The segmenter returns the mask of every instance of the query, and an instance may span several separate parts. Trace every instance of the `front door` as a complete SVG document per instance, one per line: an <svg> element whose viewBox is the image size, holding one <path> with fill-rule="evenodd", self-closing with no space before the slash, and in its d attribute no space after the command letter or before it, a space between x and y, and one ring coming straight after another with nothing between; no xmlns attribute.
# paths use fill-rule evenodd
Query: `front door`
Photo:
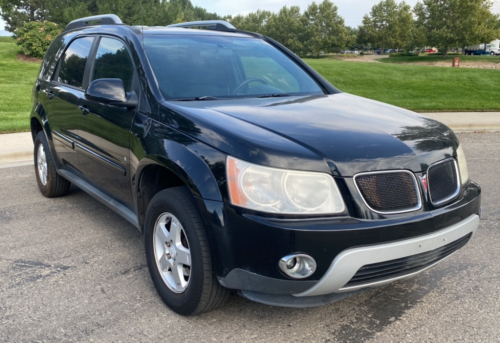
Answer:
<svg viewBox="0 0 500 343"><path fill-rule="evenodd" d="M133 205L129 170L131 124L135 114L135 110L130 110L124 107L115 106L91 100L81 99L80 104L87 112L80 120L79 128L80 142L77 148L80 153L81 170L86 178L100 188L133 209ZM135 68L126 45L120 39L102 36L99 41L94 62L90 70L90 76L89 83L96 79L107 78L120 78L123 82L128 96L132 91L139 92L135 74Z"/></svg>

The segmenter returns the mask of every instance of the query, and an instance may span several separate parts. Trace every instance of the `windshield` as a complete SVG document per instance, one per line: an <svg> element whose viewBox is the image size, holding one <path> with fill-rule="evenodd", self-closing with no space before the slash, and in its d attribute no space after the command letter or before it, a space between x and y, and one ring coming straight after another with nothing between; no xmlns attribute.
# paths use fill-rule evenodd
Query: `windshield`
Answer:
<svg viewBox="0 0 500 343"><path fill-rule="evenodd" d="M180 35L146 37L144 43L145 49L163 95L168 100L207 100L224 98L278 96L299 95L314 95L323 94L322 90L312 77L283 53L271 45L260 39L236 37L192 35L192 36Z"/></svg>

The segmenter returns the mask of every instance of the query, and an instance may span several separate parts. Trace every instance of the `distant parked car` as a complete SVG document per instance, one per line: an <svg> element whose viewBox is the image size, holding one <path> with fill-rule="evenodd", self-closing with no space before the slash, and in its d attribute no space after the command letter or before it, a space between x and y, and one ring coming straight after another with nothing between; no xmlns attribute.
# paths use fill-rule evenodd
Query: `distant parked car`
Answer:
<svg viewBox="0 0 500 343"><path fill-rule="evenodd" d="M396 50L394 49L384 49L383 52L383 54L386 54L396 52ZM382 54L382 50L380 49L381 48L377 49L376 53L378 54Z"/></svg>
<svg viewBox="0 0 500 343"><path fill-rule="evenodd" d="M438 51L438 49L436 48L428 48L430 49L426 49L422 50L422 53L437 53Z"/></svg>

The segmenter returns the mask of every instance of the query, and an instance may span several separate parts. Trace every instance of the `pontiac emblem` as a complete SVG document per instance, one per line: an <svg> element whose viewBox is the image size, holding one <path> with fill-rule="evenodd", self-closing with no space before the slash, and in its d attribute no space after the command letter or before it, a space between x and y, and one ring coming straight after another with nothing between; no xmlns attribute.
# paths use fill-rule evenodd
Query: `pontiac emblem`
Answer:
<svg viewBox="0 0 500 343"><path fill-rule="evenodd" d="M421 182L422 186L426 193L428 192L428 188L427 175L422 175L424 176L419 176L419 178Z"/></svg>

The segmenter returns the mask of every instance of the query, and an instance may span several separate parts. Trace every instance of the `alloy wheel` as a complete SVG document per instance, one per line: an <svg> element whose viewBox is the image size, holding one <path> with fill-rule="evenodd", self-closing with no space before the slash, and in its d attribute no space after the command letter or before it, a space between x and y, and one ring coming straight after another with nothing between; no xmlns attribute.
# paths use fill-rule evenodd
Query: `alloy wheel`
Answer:
<svg viewBox="0 0 500 343"><path fill-rule="evenodd" d="M181 224L177 218L172 214L167 212L161 214L156 221L154 229L153 242L155 259L158 270L164 282L170 290L176 293L181 293L185 291L189 285L191 272L191 254L187 237Z"/></svg>
<svg viewBox="0 0 500 343"><path fill-rule="evenodd" d="M42 143L39 143L37 150L37 166L38 174L41 182L45 187L47 184L47 172L48 170L46 156L44 148Z"/></svg>

